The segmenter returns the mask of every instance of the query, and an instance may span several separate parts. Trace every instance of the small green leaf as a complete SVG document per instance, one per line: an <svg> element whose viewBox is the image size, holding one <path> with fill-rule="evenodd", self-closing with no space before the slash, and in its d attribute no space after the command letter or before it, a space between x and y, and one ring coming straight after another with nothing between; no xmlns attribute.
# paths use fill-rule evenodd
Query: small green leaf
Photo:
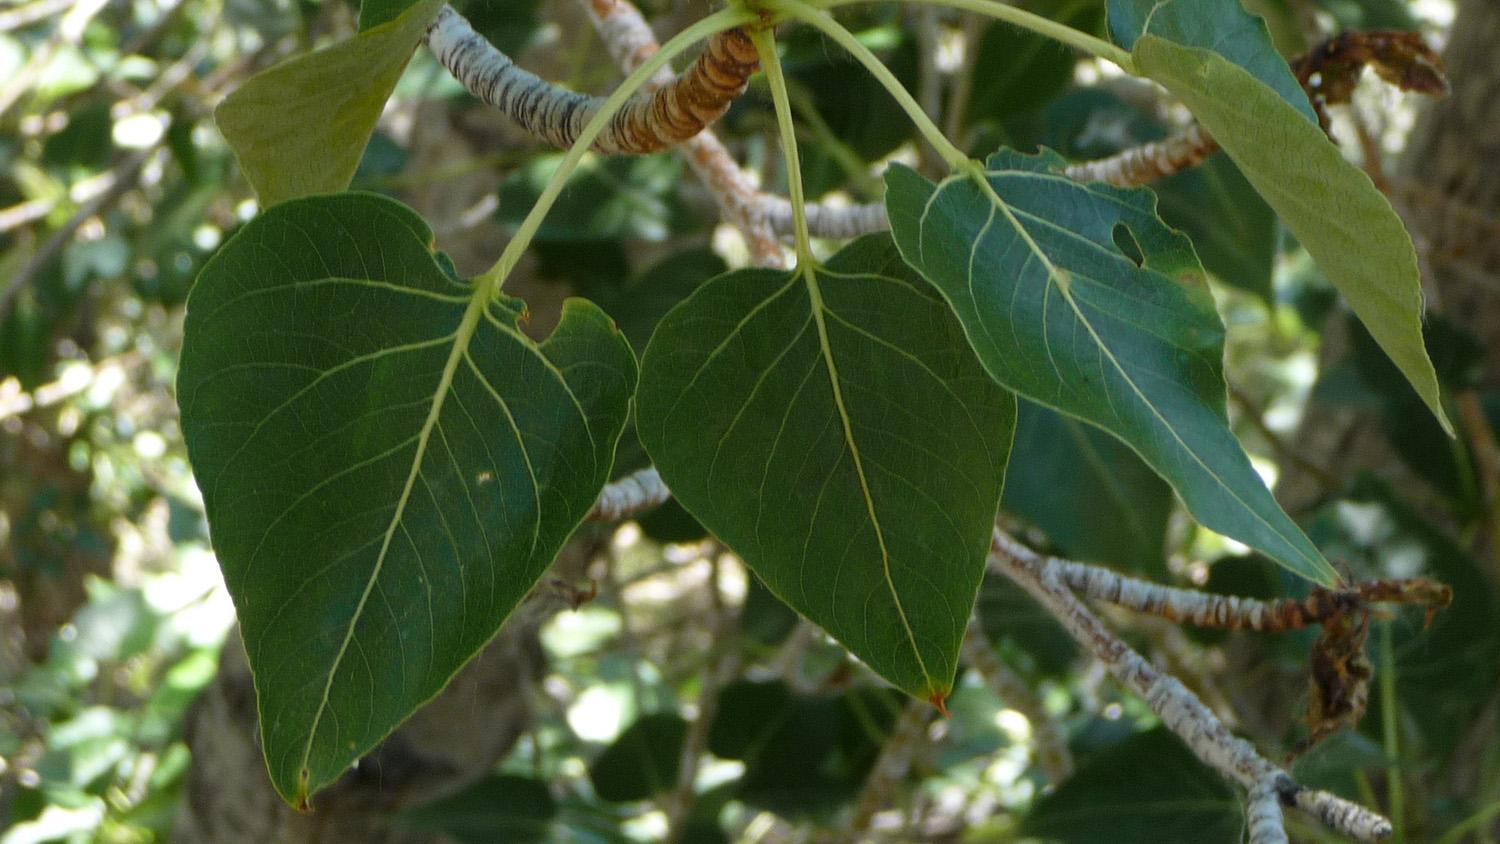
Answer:
<svg viewBox="0 0 1500 844"><path fill-rule="evenodd" d="M298 56L252 76L231 93L215 111L216 120L264 208L292 198L345 190L354 176L375 123L425 30L445 0L421 0L395 19L314 53Z"/></svg>
<svg viewBox="0 0 1500 844"><path fill-rule="evenodd" d="M961 639L982 574L1013 432L1014 400L985 376L948 308L900 260L884 234L855 241L822 267L733 272L708 282L663 320L644 355L637 413L640 439L684 507L736 551L777 595L826 630L896 686L921 698L943 698L952 687Z"/></svg>
<svg viewBox="0 0 1500 844"><path fill-rule="evenodd" d="M1227 426L1223 370L1223 330L1207 292L1204 274L1187 238L1165 226L1155 215L1155 197L1148 190L1077 184L1064 176L1062 159L1050 151L1035 157L1004 151L992 157L983 179L965 172L935 186L908 168L894 166L887 172L887 205L896 241L904 258L941 291L958 315L983 364L999 383L1030 399L1102 427L1134 448L1177 492L1202 524L1264 551L1302 576L1332 584L1337 574L1276 503Z"/></svg>
<svg viewBox="0 0 1500 844"><path fill-rule="evenodd" d="M675 712L663 712L643 715L622 732L589 766L589 776L597 795L606 801L625 802L644 800L675 787L678 775L682 750L689 728L688 722Z"/></svg>
<svg viewBox="0 0 1500 844"><path fill-rule="evenodd" d="M452 277L445 257L432 251L432 233L418 214L392 200L360 193L299 199L276 206L246 225L206 266L189 298L178 390L184 436L205 502L213 543L236 607L257 689L262 739L274 785L287 800L301 805L426 701L491 637L590 509L608 476L636 376L633 353L602 311L583 300L569 300L557 331L539 346L516 327L525 305Z"/></svg>
<svg viewBox="0 0 1500 844"><path fill-rule="evenodd" d="M1212 51L1182 46L1148 33L1137 40L1133 53L1138 68L1174 94L1215 137L1338 289L1451 436L1453 428L1442 407L1439 384L1422 340L1422 295L1415 251L1409 234L1387 200L1362 170L1346 159L1313 122L1251 74Z"/></svg>
<svg viewBox="0 0 1500 844"><path fill-rule="evenodd" d="M1116 42L1127 49L1134 49L1141 35L1149 34L1179 45L1211 51L1240 67L1273 90L1316 125L1317 117L1305 92L1285 61L1277 51L1264 20L1246 10L1238 0L1109 0L1109 26Z"/></svg>

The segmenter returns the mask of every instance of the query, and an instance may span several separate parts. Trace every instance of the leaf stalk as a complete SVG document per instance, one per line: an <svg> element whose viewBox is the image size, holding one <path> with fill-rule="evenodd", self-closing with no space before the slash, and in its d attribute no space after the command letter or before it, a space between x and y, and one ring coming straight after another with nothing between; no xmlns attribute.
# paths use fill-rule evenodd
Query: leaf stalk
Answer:
<svg viewBox="0 0 1500 844"><path fill-rule="evenodd" d="M996 19L1050 38L1081 51L1116 64L1131 75L1139 75L1130 53L1122 48L1097 37L1019 7L991 0L905 0L909 2L941 6L972 12ZM819 9L829 9L871 0L810 0Z"/></svg>
<svg viewBox="0 0 1500 844"><path fill-rule="evenodd" d="M616 114L637 92L648 84L659 69L703 39L722 31L754 21L758 15L744 7L731 7L712 14L684 30L664 44L659 51L627 76L583 129L564 157L533 206L494 265L474 280L479 302L483 302L499 293L504 281L516 266L570 177L592 145Z"/></svg>
<svg viewBox="0 0 1500 844"><path fill-rule="evenodd" d="M800 0L773 0L770 4L775 10L817 28L838 43L884 86L910 118L925 138L954 171L964 172L971 170L972 166L969 156L953 144L888 68L846 28L837 22L823 9Z"/></svg>
<svg viewBox="0 0 1500 844"><path fill-rule="evenodd" d="M771 92L784 154L793 221L793 231L798 267L813 266L816 262L811 249L811 242L805 205L805 190L801 175L799 150L786 80L779 58L773 33L769 30L759 30L752 33L752 39L760 54L762 67L766 75Z"/></svg>

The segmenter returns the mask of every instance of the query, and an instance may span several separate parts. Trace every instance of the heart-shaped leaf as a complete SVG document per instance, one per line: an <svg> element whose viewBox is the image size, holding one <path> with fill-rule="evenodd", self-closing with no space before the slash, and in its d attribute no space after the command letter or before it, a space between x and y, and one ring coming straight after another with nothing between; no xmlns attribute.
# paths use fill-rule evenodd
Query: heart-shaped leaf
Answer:
<svg viewBox="0 0 1500 844"><path fill-rule="evenodd" d="M234 90L215 111L215 120L264 207L297 197L345 190L350 184L379 115L427 27L445 0L420 0L397 17L317 52L301 55L257 73Z"/></svg>
<svg viewBox="0 0 1500 844"><path fill-rule="evenodd" d="M427 700L492 636L588 512L608 475L636 377L633 353L602 311L581 299L568 301L559 328L540 346L519 331L524 305L453 277L445 257L432 251L432 233L418 215L393 200L359 193L304 198L279 205L247 224L206 266L189 298L178 390L184 434L256 683L263 743L274 785L287 800L303 804Z"/></svg>
<svg viewBox="0 0 1500 844"><path fill-rule="evenodd" d="M1361 169L1346 159L1307 115L1246 69L1211 50L1182 45L1155 34L1150 24L1131 52L1138 70L1164 86L1208 129L1313 258L1451 435L1453 430L1443 408L1438 380L1423 343L1420 275L1412 240L1389 202Z"/></svg>
<svg viewBox="0 0 1500 844"><path fill-rule="evenodd" d="M986 377L947 306L901 262L886 234L856 240L823 266L731 272L707 283L663 320L644 354L638 404L639 437L685 508L734 549L779 597L821 626L893 684L915 696L941 700L951 690L960 642L981 578L1014 428L1015 400Z"/></svg>
<svg viewBox="0 0 1500 844"><path fill-rule="evenodd" d="M983 179L964 172L936 186L908 168L894 166L887 172L887 201L894 237L903 257L937 287L953 307L986 368L999 383L1031 399L1104 428L1129 444L1173 487L1202 524L1264 551L1304 577L1332 584L1337 578L1331 567L1274 500L1227 426L1223 369L1223 329L1208 293L1203 271L1187 239L1158 220L1151 191L1074 183L1063 174L1063 159L1049 151L1034 157L1003 150L990 159Z"/></svg>

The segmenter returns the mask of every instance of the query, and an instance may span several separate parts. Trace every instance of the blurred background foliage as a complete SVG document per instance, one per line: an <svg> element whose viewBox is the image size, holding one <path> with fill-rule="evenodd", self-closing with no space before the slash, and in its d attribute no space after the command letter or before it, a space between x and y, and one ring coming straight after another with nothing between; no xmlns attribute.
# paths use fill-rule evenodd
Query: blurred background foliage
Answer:
<svg viewBox="0 0 1500 844"><path fill-rule="evenodd" d="M231 618L182 446L172 391L185 296L199 267L257 208L210 116L217 101L259 67L352 33L358 9L345 0L2 0L0 7L0 843L166 841L192 761L184 735L185 713L212 679ZM907 706L762 587L673 503L624 526L584 530L596 598L544 625L545 670L534 690L535 720L498 768L434 801L393 811L385 822L447 841L660 841L677 800L691 804L672 834L681 842L837 840L855 822L888 841L1224 842L1243 835L1241 797L1202 767L1133 699L1123 696L1044 613L1008 582L988 581L979 602L986 635L1007 664L1036 689L1041 708L1023 713L970 671L950 701L951 718L918 722L909 771L863 820L856 807ZM1448 441L1371 341L1340 314L1329 288L1230 162L1222 157L1157 185L1163 217L1193 236L1229 327L1233 418L1265 477L1313 491L1283 495L1326 552L1360 576L1432 575L1455 587L1456 603L1426 629L1417 610L1380 621L1370 648L1379 672L1363 727L1334 736L1295 764L1299 777L1388 811L1406 842L1496 841L1500 799L1500 608L1491 535L1496 490L1481 438ZM963 145L980 155L1002 144L1089 159L1165 135L1183 119L1154 93L1033 35L967 17L890 3L851 10L846 19ZM712 199L673 155L588 162L548 220L511 291L530 300L535 332L545 334L564 295L600 301L640 350L660 317L705 279L746 259L742 240L716 222ZM1279 569L1190 524L1169 491L1129 450L1083 425L1032 405L1023 409L1005 503L1006 517L1042 547L1164 581L1259 597L1299 594ZM353 186L395 195L426 214L461 271L488 266L558 160L474 101L419 50L368 149ZM878 200L875 164L893 157L922 166L927 155L890 99L852 63L810 31L790 30L783 39L810 195ZM1300 739L1310 633L1257 636L1195 631L1114 613L1110 619L1273 755ZM464 10L483 33L544 76L600 91L617 78L576 5L555 0L470 0ZM1455 9L1438 0L1254 0L1288 55L1306 49L1309 27L1419 27L1441 44ZM1437 316L1427 336L1446 388L1475 400L1481 418L1500 413L1500 393L1486 388L1491 350L1461 319ZM1370 164L1398 157L1415 105L1367 79L1352 111L1336 114L1340 136ZM767 187L785 188L766 91L757 81L719 128ZM1360 415L1385 445L1373 459L1329 465L1310 429L1327 413ZM1052 784L1034 759L1040 718L1063 730L1077 773ZM1024 5L1078 27L1102 33L1103 5L1095 0L1032 0ZM653 0L641 6L662 34L703 13L703 3ZM619 471L641 467L645 456L627 432ZM701 767L683 774L684 745L696 744ZM1309 824L1293 834L1328 840Z"/></svg>

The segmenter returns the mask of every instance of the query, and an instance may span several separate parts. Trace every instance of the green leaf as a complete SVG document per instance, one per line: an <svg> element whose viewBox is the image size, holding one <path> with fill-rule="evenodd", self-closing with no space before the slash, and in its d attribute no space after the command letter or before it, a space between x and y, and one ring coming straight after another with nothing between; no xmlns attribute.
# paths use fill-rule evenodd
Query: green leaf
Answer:
<svg viewBox="0 0 1500 844"><path fill-rule="evenodd" d="M557 331L539 346L517 329L525 305L453 277L446 256L432 252L432 232L415 212L390 199L358 193L306 198L278 205L245 226L206 266L189 298L178 390L184 434L209 519L213 543L237 609L257 689L262 737L273 782L283 797L301 805L427 700L490 638L590 509L608 476L635 379L634 356L603 312L583 300L569 300Z"/></svg>
<svg viewBox="0 0 1500 844"><path fill-rule="evenodd" d="M467 844L490 844L501 841L511 844L541 844L555 839L553 822L557 814L557 806L545 782L513 775L491 775L457 793L426 805L398 812L392 818L398 826L443 833Z"/></svg>
<svg viewBox="0 0 1500 844"><path fill-rule="evenodd" d="M233 91L215 111L216 122L232 149L264 208L297 197L345 190L353 178L375 123L420 39L445 0L421 0L395 19L314 53L301 55L256 74Z"/></svg>
<svg viewBox="0 0 1500 844"><path fill-rule="evenodd" d="M1020 401L1017 428L1002 507L1042 529L1065 557L1100 562L1159 580L1166 579L1166 529L1173 505L1172 489L1128 447L1099 429L1025 400Z"/></svg>
<svg viewBox="0 0 1500 844"><path fill-rule="evenodd" d="M676 784L683 745L689 729L688 722L675 712L644 714L622 732L589 766L589 776L597 795L602 799L614 802L624 802L644 800L670 789Z"/></svg>
<svg viewBox="0 0 1500 844"><path fill-rule="evenodd" d="M1239 799L1222 778L1197 760L1177 738L1163 727L1133 736L1089 758L1073 776L1039 799L1022 824L1022 835L1068 844L1093 844L1104 840L1118 844L1218 844L1239 839L1244 823Z"/></svg>
<svg viewBox="0 0 1500 844"><path fill-rule="evenodd" d="M1040 109L1072 85L1078 53L1053 39L1003 21L994 21L987 26L979 42L971 73L971 93L967 103L965 122L971 126L986 119L1001 120L1016 114ZM1100 31L1102 4L1090 0L1049 0L1039 5L1027 4L1035 11L1085 32Z"/></svg>
<svg viewBox="0 0 1500 844"><path fill-rule="evenodd" d="M735 796L748 805L793 817L826 814L857 796L895 722L901 706L899 696L890 689L858 688L837 695L817 696L796 695L781 681L760 682L740 681L729 685L720 693L717 713L708 735L708 748L717 757L744 761L745 771L738 783Z"/></svg>
<svg viewBox="0 0 1500 844"><path fill-rule="evenodd" d="M1266 552L1300 575L1331 584L1337 575L1271 496L1227 425L1222 367L1223 331L1189 241L1156 218L1154 195L1147 190L1080 184L1065 178L1062 159L1050 151L1035 157L1004 150L991 158L985 176L958 174L935 186L908 168L894 166L887 172L887 205L896 241L905 260L929 279L952 305L986 368L999 383L1030 399L1104 428L1134 448L1176 491L1202 524Z"/></svg>
<svg viewBox="0 0 1500 844"><path fill-rule="evenodd" d="M1148 34L1184 46L1210 51L1238 66L1273 90L1315 125L1318 121L1305 92L1285 61L1277 51L1263 19L1247 11L1238 0L1109 0L1109 25L1116 42L1127 49L1134 49L1141 35Z"/></svg>
<svg viewBox="0 0 1500 844"><path fill-rule="evenodd" d="M1317 125L1251 74L1211 51L1182 46L1148 33L1137 40L1133 53L1138 69L1168 89L1209 130L1334 284L1451 436L1453 429L1442 407L1438 382L1422 341L1422 295L1415 251L1406 229L1386 199L1363 171L1346 159Z"/></svg>
<svg viewBox="0 0 1500 844"><path fill-rule="evenodd" d="M683 506L735 550L780 598L821 626L894 685L921 698L943 698L952 687L961 639L982 574L1014 425L1014 399L991 382L970 352L957 321L931 290L902 264L886 235L856 240L822 267L732 272L707 283L663 320L644 355L638 403L638 435Z"/></svg>
<svg viewBox="0 0 1500 844"><path fill-rule="evenodd" d="M359 31L363 32L395 19L414 5L414 0L363 0L360 4L359 23Z"/></svg>

